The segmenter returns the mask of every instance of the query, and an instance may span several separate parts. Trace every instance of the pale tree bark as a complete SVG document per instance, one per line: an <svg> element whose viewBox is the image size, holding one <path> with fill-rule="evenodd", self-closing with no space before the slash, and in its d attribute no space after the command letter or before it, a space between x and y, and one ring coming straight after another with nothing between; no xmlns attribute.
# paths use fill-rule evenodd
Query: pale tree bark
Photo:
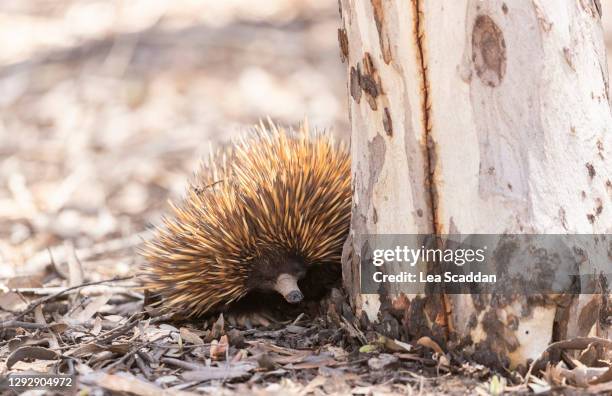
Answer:
<svg viewBox="0 0 612 396"><path fill-rule="evenodd" d="M502 304L484 303L469 295L430 295L406 296L389 286L378 295L359 294L359 267L365 234L499 234L504 233L563 234L570 233L603 234L612 232L612 121L605 51L598 1L590 0L455 0L451 1L399 0L340 0L342 25L338 32L343 61L347 64L352 140L354 202L351 232L343 259L344 282L358 317L365 317L390 335L409 337L425 335L461 343L472 343L480 361L497 360L514 367L538 356L551 340L589 334L607 337L604 319L610 303L600 295L531 299L519 296Z"/></svg>

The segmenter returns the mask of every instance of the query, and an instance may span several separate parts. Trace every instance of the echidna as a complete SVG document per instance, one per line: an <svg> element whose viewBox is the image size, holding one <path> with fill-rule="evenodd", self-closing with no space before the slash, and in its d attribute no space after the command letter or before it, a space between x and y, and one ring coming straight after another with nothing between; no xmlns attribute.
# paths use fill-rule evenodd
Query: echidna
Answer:
<svg viewBox="0 0 612 396"><path fill-rule="evenodd" d="M179 205L172 205L174 216L164 219L164 225L156 230L156 236L144 246L143 253L147 260L142 276L145 288L161 296L166 307L180 309L192 316L223 308L254 290L276 290L291 304L304 299L297 282L306 276L311 268L322 265L339 266L342 246L349 229L351 198L349 153L342 144L336 145L329 134L311 132L304 124L296 131L262 123L232 146L212 155L202 166L189 186L185 197Z"/></svg>

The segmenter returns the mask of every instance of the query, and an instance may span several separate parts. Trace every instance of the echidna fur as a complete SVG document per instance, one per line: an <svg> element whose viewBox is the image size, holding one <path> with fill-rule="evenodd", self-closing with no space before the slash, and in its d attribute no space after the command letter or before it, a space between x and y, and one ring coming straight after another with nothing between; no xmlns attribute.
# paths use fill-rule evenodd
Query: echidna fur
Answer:
<svg viewBox="0 0 612 396"><path fill-rule="evenodd" d="M162 297L164 307L183 311L193 316L220 309L242 298L252 290L271 289L284 272L298 279L306 277L310 269L322 266L339 266L343 244L349 229L351 206L350 156L344 145L335 143L330 134L310 131L304 124L296 131L283 129L270 122L260 124L232 145L213 154L204 162L187 189L186 195L180 203L172 205L173 215L164 218L163 225L157 228L155 237L146 243L142 251L147 263L140 273L145 288ZM285 299L299 300L299 289Z"/></svg>

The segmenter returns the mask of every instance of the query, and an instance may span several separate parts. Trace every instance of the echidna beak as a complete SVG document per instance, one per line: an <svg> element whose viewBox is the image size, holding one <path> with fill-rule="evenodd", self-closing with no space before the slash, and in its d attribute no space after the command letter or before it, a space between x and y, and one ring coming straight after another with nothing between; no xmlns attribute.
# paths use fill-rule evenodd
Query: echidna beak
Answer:
<svg viewBox="0 0 612 396"><path fill-rule="evenodd" d="M289 274L283 273L278 276L274 289L280 293L286 300L288 302L292 304L298 303L302 301L304 297L297 284L297 280L295 276Z"/></svg>
<svg viewBox="0 0 612 396"><path fill-rule="evenodd" d="M303 294L298 290L294 290L289 293L289 294L285 296L286 301L293 304L301 302L303 299Z"/></svg>

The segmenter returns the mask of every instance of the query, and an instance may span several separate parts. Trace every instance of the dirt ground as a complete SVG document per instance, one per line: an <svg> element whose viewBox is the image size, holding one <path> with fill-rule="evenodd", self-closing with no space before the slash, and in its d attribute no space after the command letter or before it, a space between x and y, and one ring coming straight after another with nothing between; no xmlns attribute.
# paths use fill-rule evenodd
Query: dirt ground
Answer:
<svg viewBox="0 0 612 396"><path fill-rule="evenodd" d="M143 311L143 294L130 288L136 282L129 278L143 259L135 251L168 209L167 199L179 199L200 158L213 146L227 141L264 117L286 125L295 125L307 117L312 126L330 129L341 138L348 139L349 129L344 65L340 62L337 38L339 18L337 0L270 0L253 3L248 1L132 0L83 1L69 0L5 0L0 3L0 315L0 376L28 370L77 374L82 394L390 394L488 394L554 390L564 382L553 366L544 379L497 373L444 353L431 339L409 344L361 333L350 320L304 314L276 324L262 316L259 327L245 319L216 316L206 321L175 321ZM612 32L612 6L604 19Z"/></svg>

